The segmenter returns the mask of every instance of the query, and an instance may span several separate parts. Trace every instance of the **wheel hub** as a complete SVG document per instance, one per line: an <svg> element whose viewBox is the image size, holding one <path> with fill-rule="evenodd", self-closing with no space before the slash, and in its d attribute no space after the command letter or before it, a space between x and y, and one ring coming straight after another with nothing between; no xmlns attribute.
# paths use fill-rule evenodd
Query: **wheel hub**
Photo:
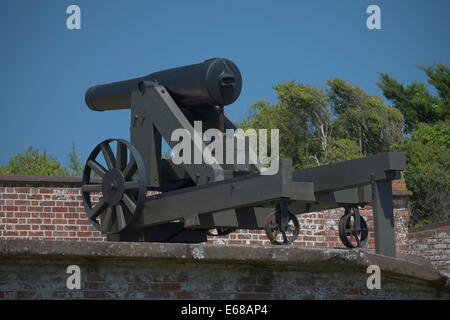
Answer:
<svg viewBox="0 0 450 320"><path fill-rule="evenodd" d="M123 175L121 171L115 168L113 168L106 172L103 178L102 191L104 201L110 206L113 206L119 203L122 198L125 189L124 187L125 181Z"/></svg>

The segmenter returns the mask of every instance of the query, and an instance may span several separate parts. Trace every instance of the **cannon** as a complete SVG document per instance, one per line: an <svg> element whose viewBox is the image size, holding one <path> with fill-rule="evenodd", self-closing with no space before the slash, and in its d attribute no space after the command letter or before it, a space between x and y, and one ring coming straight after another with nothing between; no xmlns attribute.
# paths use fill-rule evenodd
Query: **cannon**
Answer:
<svg viewBox="0 0 450 320"><path fill-rule="evenodd" d="M224 107L238 100L242 87L242 76L236 65L228 59L214 58L200 63L156 72L140 78L94 86L88 89L85 96L87 106L94 111L130 109L130 141L114 138L99 143L90 154L84 167L81 190L87 218L95 228L106 234L109 241L183 242L190 243L206 242L208 236L226 235L237 229L259 229L265 231L272 244L286 245L294 242L300 231L297 214L342 207L346 210L339 223L339 237L347 248L358 248L365 245L369 235L367 223L359 213L359 208L369 204L373 207L376 253L396 257L392 192L392 180L399 178L406 166L404 153L388 152L369 157L293 171L291 159L280 159L278 171L274 174L263 174L264 166L259 163L250 163L246 157L245 163L177 163L162 156L162 140L166 141L170 148L176 147L176 141L172 141L172 134L179 128L187 131L194 152L208 147L208 142L195 140L196 123L201 123L201 134L215 128L224 133L237 128L224 112ZM247 154L255 151L246 143L243 150ZM234 143L233 153L239 151Z"/></svg>

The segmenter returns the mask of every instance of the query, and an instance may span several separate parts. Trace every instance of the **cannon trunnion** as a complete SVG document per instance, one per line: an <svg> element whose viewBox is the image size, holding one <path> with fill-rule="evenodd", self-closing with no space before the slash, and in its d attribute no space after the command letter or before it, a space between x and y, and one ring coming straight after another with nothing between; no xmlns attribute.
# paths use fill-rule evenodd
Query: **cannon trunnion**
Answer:
<svg viewBox="0 0 450 320"><path fill-rule="evenodd" d="M193 153L204 150L208 145L203 141L195 141L196 123L201 123L201 134L210 129L218 129L222 132L237 129L223 111L223 106L233 103L239 96L242 86L241 74L236 65L228 59L214 58L197 64L156 72L144 77L92 87L87 90L85 98L89 108L96 111L130 109L130 142L120 139L109 139L97 145L87 159L83 174L82 194L87 217L94 227L107 234L111 241L205 242L208 235L222 236L239 229L263 229L273 244L289 244L295 241L301 229L296 215L330 208L345 207L345 213L339 222L339 237L347 248L363 247L368 240L368 227L358 208L371 203L374 213L374 234L377 253L392 256L396 255L391 181L398 178L406 166L404 154L391 152L307 169L293 171L291 159L280 159L279 170L273 174L264 174L264 166L259 163L250 163L246 157L246 163L185 163L176 165L171 159L162 158L162 138L174 149L177 143L171 140L173 132L183 128L189 135ZM245 143L244 151L248 154L255 151ZM233 154L241 150L234 144Z"/></svg>

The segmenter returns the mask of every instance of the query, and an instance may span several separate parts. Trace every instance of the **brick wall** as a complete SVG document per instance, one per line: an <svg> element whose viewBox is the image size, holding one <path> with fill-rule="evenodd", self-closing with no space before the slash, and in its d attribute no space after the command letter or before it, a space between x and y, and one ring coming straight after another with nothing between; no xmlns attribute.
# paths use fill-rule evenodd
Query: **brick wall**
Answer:
<svg viewBox="0 0 450 320"><path fill-rule="evenodd" d="M0 182L0 239L25 239L50 240L95 241L103 241L107 238L94 228L86 218L81 196L79 179L66 178L52 179L28 177L28 181L21 180Z"/></svg>
<svg viewBox="0 0 450 320"><path fill-rule="evenodd" d="M49 240L84 241L105 241L106 237L94 228L86 218L81 195L79 180L74 178L52 177L0 177L0 239L26 239ZM343 213L343 209L339 208L325 211L305 214L298 216L300 224L300 234L294 245L298 246L324 248L345 248L338 236L338 222ZM227 245L231 244L260 245L266 245L270 244L263 230L237 230L228 236L216 237L209 237L208 243ZM404 208L397 208L395 212L395 224L397 243L397 248L404 252L408 252L408 211ZM369 239L367 248L374 249L372 207L366 206L360 213L366 218L369 228Z"/></svg>
<svg viewBox="0 0 450 320"><path fill-rule="evenodd" d="M422 256L428 259L437 269L450 271L450 221L433 224L418 228L411 229L409 233L410 253L416 255Z"/></svg>
<svg viewBox="0 0 450 320"><path fill-rule="evenodd" d="M293 245L298 246L320 248L345 248L338 236L338 227L339 221L344 212L344 208L338 208L324 211L298 215L300 230L298 238ZM229 235L222 237L210 237L209 242L216 244L225 244L269 245L270 243L263 230L237 230ZM398 251L408 252L408 211L404 208L394 209L395 221L396 243ZM372 209L369 205L359 212L364 216L368 224L369 230L369 239L366 248L373 250L375 249L374 234L374 226Z"/></svg>

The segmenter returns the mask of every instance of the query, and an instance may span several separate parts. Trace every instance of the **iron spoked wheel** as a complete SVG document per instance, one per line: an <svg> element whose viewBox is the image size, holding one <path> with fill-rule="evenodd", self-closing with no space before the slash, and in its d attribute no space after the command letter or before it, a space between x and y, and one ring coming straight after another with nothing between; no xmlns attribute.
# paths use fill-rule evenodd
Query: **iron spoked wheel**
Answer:
<svg viewBox="0 0 450 320"><path fill-rule="evenodd" d="M273 211L267 216L265 224L265 230L268 237L272 244L283 245L287 245L293 243L297 239L299 232L299 222L296 216L292 212L288 211L288 224L284 231L281 227L281 212L278 208L278 210Z"/></svg>
<svg viewBox="0 0 450 320"><path fill-rule="evenodd" d="M113 233L118 233L125 230L133 224L142 212L144 207L146 194L146 175L144 163L138 151L129 142L119 139L109 139L100 143L92 152L87 161L83 172L82 185L82 194L84 205L88 219L96 229L108 234ZM92 206L91 201L93 196L99 197L98 203ZM101 179L101 183L91 183L91 179L95 179L97 175ZM112 147L115 143L116 152L114 153ZM106 169L101 163L102 159L106 165Z"/></svg>
<svg viewBox="0 0 450 320"><path fill-rule="evenodd" d="M344 215L341 218L339 222L339 236L343 244L348 248L359 248L363 246L367 243L368 237L368 226L364 218L358 214L360 222L359 223L359 229L356 225L355 210L359 210L356 208L347 208Z"/></svg>
<svg viewBox="0 0 450 320"><path fill-rule="evenodd" d="M207 232L208 235L211 236L224 236L229 234L235 231L235 229L233 228L219 228L215 229L212 229Z"/></svg>

